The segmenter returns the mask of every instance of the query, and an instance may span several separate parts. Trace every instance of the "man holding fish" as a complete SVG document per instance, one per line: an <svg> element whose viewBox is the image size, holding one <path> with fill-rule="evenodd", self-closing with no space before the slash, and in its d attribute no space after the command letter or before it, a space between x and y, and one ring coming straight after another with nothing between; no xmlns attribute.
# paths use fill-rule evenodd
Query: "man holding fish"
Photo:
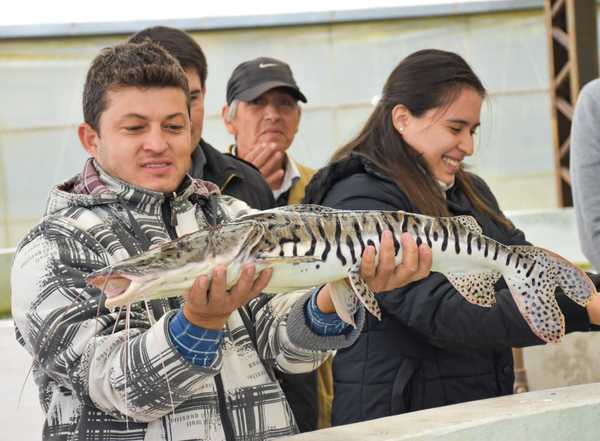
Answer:
<svg viewBox="0 0 600 441"><path fill-rule="evenodd" d="M220 195L215 185L187 177L192 152L188 82L179 64L159 46L148 42L105 48L92 62L85 84L83 100L84 120L77 131L82 144L91 157L80 174L52 189L44 219L29 232L18 247L12 271L12 307L19 342L30 352L46 419L42 439L178 440L199 439L213 440L264 439L297 433L297 426L273 373L274 368L290 373L314 370L337 349L353 344L365 318L361 307L355 314L356 329L348 325L336 315L331 296L332 285L276 296L260 294L272 275L269 269L258 274L253 264L243 266L238 282L228 288L225 266L217 266L211 277L199 276L181 297L133 303L113 312L105 308L103 290L86 284L86 277L97 270L181 236L226 222L254 212L241 201ZM407 235L402 235L403 262L396 266L393 236L386 230L376 259L374 246L365 247L359 274L373 292L385 292L427 275L431 266L431 252L427 246L419 246ZM106 290L116 288L107 282Z"/></svg>

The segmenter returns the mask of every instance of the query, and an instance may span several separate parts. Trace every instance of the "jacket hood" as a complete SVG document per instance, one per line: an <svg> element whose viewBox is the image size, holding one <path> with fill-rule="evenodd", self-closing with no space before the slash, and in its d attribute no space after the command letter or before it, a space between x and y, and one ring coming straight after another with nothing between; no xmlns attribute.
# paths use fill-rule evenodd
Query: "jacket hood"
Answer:
<svg viewBox="0 0 600 441"><path fill-rule="evenodd" d="M117 199L116 193L110 192L97 194L93 194L78 192L75 188L76 184L80 181L80 175L76 175L64 182L55 186L50 190L46 207L45 215L52 215L59 211L69 208L81 207L90 208L102 204L115 202Z"/></svg>
<svg viewBox="0 0 600 441"><path fill-rule="evenodd" d="M45 212L45 215L51 215L68 208L82 207L89 208L100 205L117 203L132 206L137 210L150 213L156 210L156 206L162 204L166 198L187 199L192 195L206 196L213 193L220 193L218 188L215 184L205 181L195 180L187 175L175 193L167 193L157 192L138 187L113 176L104 171L93 159L89 159L86 163L82 172L66 181L52 188L49 194Z"/></svg>
<svg viewBox="0 0 600 441"><path fill-rule="evenodd" d="M375 176L384 181L389 182L395 185L393 180L387 176L366 158L353 152L349 157L345 158L333 163L331 163L317 171L306 188L303 202L311 204L322 204L331 188L338 182L357 173L365 172Z"/></svg>

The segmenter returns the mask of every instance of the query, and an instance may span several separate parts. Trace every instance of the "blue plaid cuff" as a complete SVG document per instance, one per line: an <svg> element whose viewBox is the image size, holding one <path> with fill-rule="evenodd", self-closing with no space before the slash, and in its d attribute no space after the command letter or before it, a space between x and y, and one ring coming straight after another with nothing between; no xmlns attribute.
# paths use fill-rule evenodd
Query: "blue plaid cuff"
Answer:
<svg viewBox="0 0 600 441"><path fill-rule="evenodd" d="M312 332L320 336L334 336L343 334L351 330L351 326L340 319L337 313L322 313L318 307L316 301L320 288L314 289L309 301L306 306L306 316L308 325Z"/></svg>
<svg viewBox="0 0 600 441"><path fill-rule="evenodd" d="M197 366L209 368L217 357L219 348L223 340L223 331L206 329L191 324L185 317L180 309L171 319L169 325L169 332L174 345L184 358Z"/></svg>

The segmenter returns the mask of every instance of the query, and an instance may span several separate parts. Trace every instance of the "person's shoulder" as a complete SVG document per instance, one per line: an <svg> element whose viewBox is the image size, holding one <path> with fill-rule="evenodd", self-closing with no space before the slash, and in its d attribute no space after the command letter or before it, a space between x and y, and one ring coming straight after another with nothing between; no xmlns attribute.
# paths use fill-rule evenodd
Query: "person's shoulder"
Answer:
<svg viewBox="0 0 600 441"><path fill-rule="evenodd" d="M203 140L197 148L202 150L206 159L206 166L210 169L217 169L224 171L227 169L234 169L246 175L256 176L260 176L260 173L254 165L244 160L229 153L221 152Z"/></svg>
<svg viewBox="0 0 600 441"><path fill-rule="evenodd" d="M238 168L238 170L242 171L246 174L250 175L254 177L258 177L262 176L257 168L253 164L242 159L229 153L222 153L224 160L230 163L234 167Z"/></svg>
<svg viewBox="0 0 600 441"><path fill-rule="evenodd" d="M480 190L491 193L491 190L489 186L485 180L480 176L472 172L465 171L466 176L468 177L477 190Z"/></svg>
<svg viewBox="0 0 600 441"><path fill-rule="evenodd" d="M203 140L197 149L201 149L204 154L206 161L203 172L201 176L205 179L220 183L228 175L233 172L241 177L254 186L256 190L262 191L270 193L271 191L268 185L256 167L252 164L244 160L229 153L225 153L218 150Z"/></svg>
<svg viewBox="0 0 600 441"><path fill-rule="evenodd" d="M333 185L332 189L353 189L358 192L363 193L368 193L373 191L373 186L380 186L388 184L378 177L364 171L362 172L358 172L344 177L339 180Z"/></svg>
<svg viewBox="0 0 600 441"><path fill-rule="evenodd" d="M578 95L574 111L572 131L575 136L575 144L583 144L578 142L578 134L582 133L586 134L590 130L596 131L596 124L600 110L600 79L596 79L586 84L581 90Z"/></svg>
<svg viewBox="0 0 600 441"><path fill-rule="evenodd" d="M592 99L597 100L595 101L600 101L600 78L591 81L584 85L579 94L579 100Z"/></svg>
<svg viewBox="0 0 600 441"><path fill-rule="evenodd" d="M353 201L362 203L371 200L376 203L401 209L410 205L408 199L395 182L377 169L371 166L366 159L355 154L330 164L316 172L308 187L305 202L329 205L336 205L340 203L348 203L352 206Z"/></svg>
<svg viewBox="0 0 600 441"><path fill-rule="evenodd" d="M480 176L474 173L465 171L465 174L469 179L474 189L479 196L489 205L490 205L497 210L500 210L499 205L497 199L492 190L486 181Z"/></svg>
<svg viewBox="0 0 600 441"><path fill-rule="evenodd" d="M358 195L375 195L380 196L382 191L388 194L403 193L400 189L394 182L372 174L366 171L360 172L345 177L336 182L331 189L333 191L350 191Z"/></svg>
<svg viewBox="0 0 600 441"><path fill-rule="evenodd" d="M347 176L334 183L328 192L326 202L335 204L344 200L372 200L375 204L379 203L388 206L392 206L398 209L404 209L410 205L410 202L404 193L394 182L364 171Z"/></svg>
<svg viewBox="0 0 600 441"><path fill-rule="evenodd" d="M45 247L45 243L59 240L67 239L73 242L81 241L85 242L88 238L86 221L94 220L98 217L88 206L67 206L59 207L47 212L40 218L38 222L29 228L18 243L16 248L18 252L30 244L38 242L38 246Z"/></svg>

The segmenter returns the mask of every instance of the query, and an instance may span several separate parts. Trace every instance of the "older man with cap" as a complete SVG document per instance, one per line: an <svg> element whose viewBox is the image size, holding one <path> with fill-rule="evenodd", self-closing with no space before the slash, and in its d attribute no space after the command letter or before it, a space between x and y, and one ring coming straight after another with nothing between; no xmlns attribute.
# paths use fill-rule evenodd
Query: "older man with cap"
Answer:
<svg viewBox="0 0 600 441"><path fill-rule="evenodd" d="M298 130L301 114L301 109L297 101L307 102L306 98L299 88L288 64L275 58L261 57L241 63L235 68L227 84L226 103L222 110L222 115L226 128L235 137L235 144L230 147L231 153L255 165L269 184L278 205L294 204L300 202L304 195L304 189L315 171L300 164L292 159L287 152Z"/></svg>

